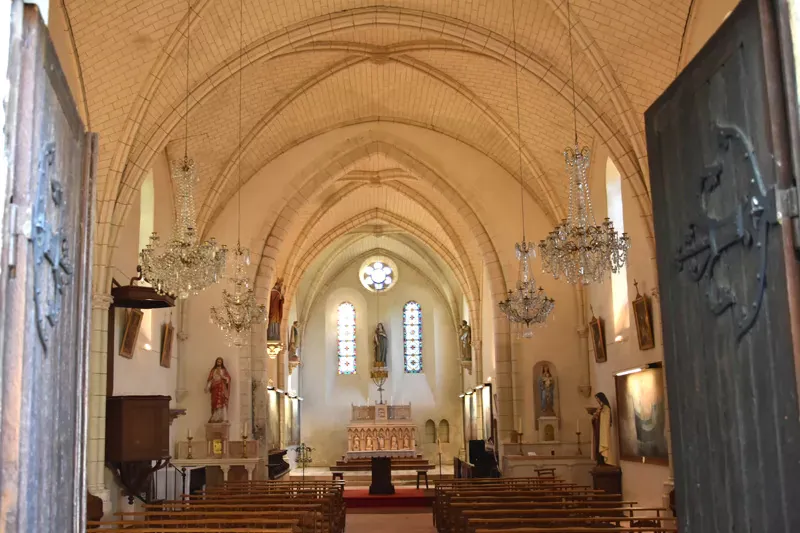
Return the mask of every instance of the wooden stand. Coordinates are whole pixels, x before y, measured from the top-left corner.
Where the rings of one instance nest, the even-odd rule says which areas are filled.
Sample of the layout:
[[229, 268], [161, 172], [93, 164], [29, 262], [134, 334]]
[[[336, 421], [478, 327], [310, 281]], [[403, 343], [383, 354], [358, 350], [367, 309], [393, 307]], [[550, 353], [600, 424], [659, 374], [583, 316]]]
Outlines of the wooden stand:
[[395, 494], [395, 489], [391, 481], [391, 457], [373, 457], [371, 460], [372, 474], [372, 479], [368, 494], [375, 494], [388, 495]]
[[592, 470], [593, 484], [593, 488], [597, 490], [602, 490], [611, 494], [622, 494], [622, 485], [621, 470], [619, 467], [605, 464], [601, 465], [596, 465]]

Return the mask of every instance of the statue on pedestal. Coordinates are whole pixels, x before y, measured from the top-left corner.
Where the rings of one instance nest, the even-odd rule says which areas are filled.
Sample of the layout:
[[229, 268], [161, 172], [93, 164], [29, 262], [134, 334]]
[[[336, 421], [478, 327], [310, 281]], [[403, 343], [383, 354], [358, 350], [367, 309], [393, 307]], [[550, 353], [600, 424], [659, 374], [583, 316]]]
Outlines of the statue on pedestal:
[[387, 366], [388, 338], [382, 323], [378, 323], [375, 330], [374, 337], [374, 362], [375, 366], [383, 367]]
[[555, 416], [554, 398], [555, 378], [552, 376], [548, 365], [544, 365], [542, 368], [542, 372], [539, 378], [539, 385], [541, 412], [541, 416]]
[[462, 323], [460, 327], [459, 337], [460, 343], [460, 353], [462, 361], [472, 361], [472, 351], [471, 328], [466, 320], [462, 320]]
[[267, 341], [280, 341], [280, 324], [282, 319], [284, 298], [283, 293], [283, 278], [278, 278], [270, 293], [270, 301], [268, 319]]
[[611, 464], [610, 459], [611, 427], [612, 423], [611, 408], [607, 397], [603, 392], [599, 392], [594, 396], [599, 406], [592, 416], [593, 442], [593, 448], [594, 458], [598, 465]]
[[293, 360], [299, 360], [299, 329], [298, 322], [296, 319], [290, 327], [287, 352], [290, 361]]
[[224, 365], [224, 361], [222, 357], [216, 358], [214, 366], [209, 373], [205, 390], [211, 394], [211, 416], [208, 421], [211, 423], [227, 422], [227, 409], [229, 401], [231, 377]]

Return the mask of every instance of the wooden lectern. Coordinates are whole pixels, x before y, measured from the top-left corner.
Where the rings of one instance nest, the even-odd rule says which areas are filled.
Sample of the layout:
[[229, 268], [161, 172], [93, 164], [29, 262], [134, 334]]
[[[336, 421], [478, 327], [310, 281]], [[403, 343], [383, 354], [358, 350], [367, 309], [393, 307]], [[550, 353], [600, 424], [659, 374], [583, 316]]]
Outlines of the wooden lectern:
[[373, 457], [371, 460], [371, 484], [369, 490], [369, 494], [373, 494], [388, 495], [395, 494], [395, 489], [391, 481], [391, 474], [392, 470], [391, 461], [391, 457]]

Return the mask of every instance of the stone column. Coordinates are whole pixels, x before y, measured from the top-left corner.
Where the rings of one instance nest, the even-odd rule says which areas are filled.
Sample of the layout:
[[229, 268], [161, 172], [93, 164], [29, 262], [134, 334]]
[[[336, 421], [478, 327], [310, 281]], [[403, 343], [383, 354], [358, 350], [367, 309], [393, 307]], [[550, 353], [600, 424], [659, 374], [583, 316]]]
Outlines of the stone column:
[[108, 321], [108, 309], [114, 301], [110, 294], [102, 293], [94, 293], [92, 299], [91, 334], [89, 364], [89, 389], [87, 461], [87, 487], [90, 492], [103, 500], [104, 512], [108, 512], [110, 508], [110, 491], [105, 485], [105, 445], [106, 409], [107, 365]]

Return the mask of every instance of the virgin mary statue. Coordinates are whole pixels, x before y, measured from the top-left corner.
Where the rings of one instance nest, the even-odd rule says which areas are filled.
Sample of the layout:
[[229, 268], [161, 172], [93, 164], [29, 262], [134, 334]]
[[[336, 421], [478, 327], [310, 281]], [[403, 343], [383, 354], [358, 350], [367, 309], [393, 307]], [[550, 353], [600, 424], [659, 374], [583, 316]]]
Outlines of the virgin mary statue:
[[227, 422], [227, 409], [229, 401], [231, 376], [227, 371], [222, 357], [218, 357], [215, 362], [214, 366], [209, 373], [205, 390], [211, 394], [211, 416], [208, 422], [212, 423]]
[[376, 366], [386, 366], [387, 364], [388, 341], [386, 332], [382, 323], [378, 323], [375, 332], [374, 337], [375, 359], [374, 361]]

